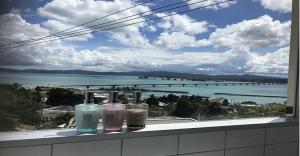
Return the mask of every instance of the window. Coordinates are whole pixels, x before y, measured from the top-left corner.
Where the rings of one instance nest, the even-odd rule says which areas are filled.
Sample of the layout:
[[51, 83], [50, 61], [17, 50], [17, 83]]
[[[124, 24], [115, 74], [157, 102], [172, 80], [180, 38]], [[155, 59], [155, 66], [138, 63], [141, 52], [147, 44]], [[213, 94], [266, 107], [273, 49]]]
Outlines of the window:
[[143, 102], [149, 105], [148, 124], [204, 121], [210, 120], [278, 116], [295, 113], [297, 100], [298, 58], [299, 49], [298, 36], [299, 17], [295, 12], [292, 18], [292, 0], [275, 1], [255, 0], [208, 0], [142, 1], [120, 0], [106, 1], [55, 0], [32, 2], [23, 5], [19, 2], [4, 1], [0, 17], [1, 24], [0, 43], [0, 99], [1, 131], [59, 128], [75, 128], [75, 105], [84, 103], [84, 93], [88, 90], [94, 92], [94, 102], [101, 105], [109, 102], [109, 92], [115, 90], [120, 92], [119, 101], [125, 104], [132, 103], [132, 92], [137, 90], [143, 93]]

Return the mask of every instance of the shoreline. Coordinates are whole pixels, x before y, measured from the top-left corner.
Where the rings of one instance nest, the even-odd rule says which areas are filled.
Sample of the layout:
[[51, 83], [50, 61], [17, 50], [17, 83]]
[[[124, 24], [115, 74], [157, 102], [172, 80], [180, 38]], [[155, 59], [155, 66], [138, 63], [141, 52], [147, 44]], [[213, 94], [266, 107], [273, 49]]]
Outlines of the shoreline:
[[[202, 87], [202, 85], [198, 87], [194, 88], [196, 87], [192, 85], [191, 86], [187, 86], [183, 87], [179, 86], [166, 87], [168, 88], [156, 86], [158, 88], [146, 87], [142, 87], [144, 86], [139, 87], [144, 93], [144, 95], [149, 96], [153, 94], [156, 96], [168, 95], [169, 94], [195, 95], [209, 97], [213, 97], [217, 95], [214, 93], [225, 93], [227, 92], [229, 94], [219, 94], [219, 96], [225, 96], [227, 95], [232, 97], [228, 97], [228, 100], [233, 101], [239, 102], [244, 101], [253, 101], [257, 103], [257, 104], [278, 103], [283, 103], [287, 100], [286, 99], [285, 95], [278, 94], [276, 94], [280, 96], [277, 96], [252, 95], [250, 91], [248, 95], [248, 91], [253, 86], [241, 85], [243, 86], [237, 85], [238, 89], [246, 89], [245, 93], [240, 95], [231, 93], [230, 94], [231, 90], [227, 90], [227, 88], [222, 85], [221, 87], [219, 84], [219, 87], [213, 86], [208, 87], [209, 91], [209, 92], [206, 93], [205, 89], [207, 88], [206, 86]], [[24, 84], [20, 83], [25, 88], [34, 90], [37, 86], [44, 88], [45, 88], [45, 90], [52, 88], [63, 88], [73, 90], [82, 91], [86, 90], [86, 87], [75, 86], [75, 85], [69, 88], [70, 87], [62, 87], [64, 86], [59, 84], [55, 84], [44, 82], [42, 82], [47, 84], [39, 84], [40, 82], [39, 80], [38, 83], [33, 85], [30, 83], [27, 84], [26, 81]], [[98, 89], [98, 87], [92, 87], [89, 89]], [[12, 83], [8, 83], [2, 82], [2, 84], [14, 84]], [[281, 89], [282, 88], [286, 88], [286, 86], [280, 86]], [[161, 80], [157, 80], [157, 82], [161, 83]], [[230, 84], [228, 88], [232, 87]], [[142, 83], [147, 83], [145, 82], [139, 82]], [[267, 87], [269, 86], [264, 86]]]
[[265, 95], [250, 94], [241, 94], [227, 93], [214, 93], [214, 95], [222, 95], [237, 96], [241, 96], [256, 97], [263, 97], [278, 98], [288, 98], [285, 96], [279, 96]]
[[189, 94], [189, 92], [185, 91], [174, 91], [160, 90], [153, 90], [149, 89], [142, 92], [157, 92], [170, 93], [176, 93], [185, 94]]
[[[223, 74], [216, 75], [204, 74], [182, 73], [178, 72], [158, 71], [151, 71], [147, 72], [143, 71], [116, 72], [101, 72], [81, 70], [54, 70], [32, 69], [18, 69], [0, 68], [0, 73], [23, 74], [38, 74], [61, 75], [70, 75], [93, 76], [113, 76], [136, 77], [139, 79], [149, 79], [147, 78], [164, 80], [181, 81], [203, 81], [226, 82], [247, 82], [251, 83], [255, 82], [264, 83], [274, 83], [287, 84], [287, 78], [283, 77], [269, 76], [265, 76], [253, 74], [233, 75], [221, 75]], [[235, 77], [239, 77], [238, 79]]]

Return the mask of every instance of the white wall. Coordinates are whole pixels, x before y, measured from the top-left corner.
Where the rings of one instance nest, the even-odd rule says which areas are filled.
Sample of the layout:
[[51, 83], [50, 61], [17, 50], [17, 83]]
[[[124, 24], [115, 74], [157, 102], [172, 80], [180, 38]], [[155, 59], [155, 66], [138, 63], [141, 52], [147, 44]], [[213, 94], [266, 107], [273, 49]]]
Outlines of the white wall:
[[[0, 156], [298, 156], [298, 137], [299, 130], [298, 125], [290, 125], [286, 126], [282, 125], [269, 127], [258, 126], [245, 127], [237, 126], [228, 127], [223, 130], [216, 129], [202, 131], [201, 129], [194, 132], [190, 129], [186, 131], [182, 130], [177, 135], [175, 130], [166, 130], [162, 133], [158, 134], [150, 134], [153, 132], [144, 132], [142, 136], [134, 135], [130, 136], [129, 133], [124, 133], [121, 138], [114, 138], [114, 137], [97, 140], [89, 141], [77, 139], [76, 141], [65, 138], [63, 143], [56, 142], [51, 144], [20, 147], [0, 147]], [[114, 134], [110, 134], [110, 136], [114, 136]]]

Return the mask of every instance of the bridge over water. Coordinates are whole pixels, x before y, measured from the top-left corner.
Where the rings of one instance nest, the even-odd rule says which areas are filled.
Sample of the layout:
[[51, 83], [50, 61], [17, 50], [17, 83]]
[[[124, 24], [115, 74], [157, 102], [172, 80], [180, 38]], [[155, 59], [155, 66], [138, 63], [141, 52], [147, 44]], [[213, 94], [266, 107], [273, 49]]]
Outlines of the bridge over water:
[[228, 86], [232, 86], [251, 85], [286, 85], [283, 83], [268, 83], [250, 82], [205, 82], [201, 83], [153, 83], [135, 84], [101, 84], [97, 85], [93, 84], [79, 85], [64, 85], [60, 87], [88, 87], [86, 88], [95, 87], [131, 87], [148, 86], [152, 87], [161, 86], [166, 86], [170, 87], [175, 86], [183, 86], [181, 87], [190, 86]]

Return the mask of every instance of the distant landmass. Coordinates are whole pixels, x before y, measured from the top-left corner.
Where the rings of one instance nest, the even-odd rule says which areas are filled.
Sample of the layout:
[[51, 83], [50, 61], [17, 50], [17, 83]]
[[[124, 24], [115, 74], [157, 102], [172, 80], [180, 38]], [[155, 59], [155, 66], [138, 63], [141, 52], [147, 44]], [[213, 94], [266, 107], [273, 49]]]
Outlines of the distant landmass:
[[169, 79], [172, 78], [182, 79], [186, 79], [194, 81], [229, 81], [250, 82], [272, 83], [287, 83], [287, 78], [283, 78], [267, 76], [263, 76], [247, 74], [241, 75], [212, 75], [200, 74], [184, 73], [180, 73], [164, 71], [151, 71], [145, 72], [141, 71], [123, 72], [100, 72], [81, 70], [55, 70], [33, 69], [23, 69], [25, 70], [16, 69], [0, 68], [0, 72], [26, 73], [38, 73], [59, 74], [72, 74], [93, 75], [108, 75], [129, 76], [138, 76], [141, 78], [156, 77]]

